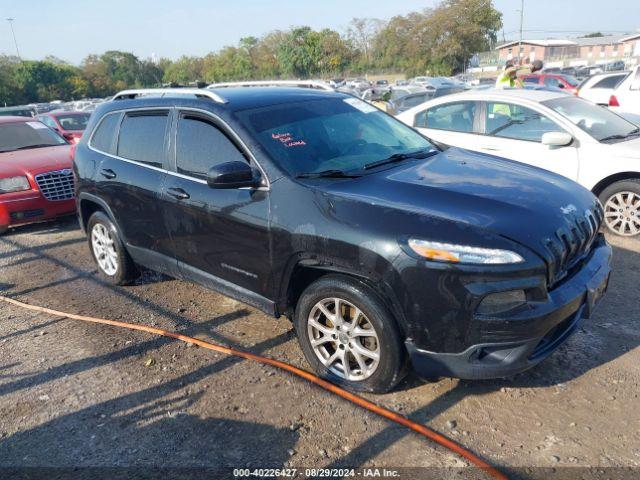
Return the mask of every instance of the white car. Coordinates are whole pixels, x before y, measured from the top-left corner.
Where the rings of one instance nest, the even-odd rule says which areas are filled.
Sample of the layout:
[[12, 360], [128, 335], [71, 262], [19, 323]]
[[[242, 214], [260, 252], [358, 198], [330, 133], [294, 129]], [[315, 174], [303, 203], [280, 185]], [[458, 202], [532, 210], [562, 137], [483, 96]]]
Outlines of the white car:
[[628, 71], [624, 72], [619, 72], [596, 74], [586, 79], [578, 88], [578, 96], [599, 105], [608, 106], [612, 94], [615, 88], [629, 75]]
[[508, 90], [473, 90], [434, 99], [400, 114], [398, 118], [438, 143], [486, 153], [514, 160], [552, 171], [578, 182], [599, 197], [605, 209], [605, 223], [611, 231], [624, 236], [631, 236], [640, 234], [640, 128], [605, 108], [574, 96], [562, 93], [539, 90], [512, 89]]
[[620, 113], [626, 113], [636, 115], [640, 115], [640, 65], [634, 68], [631, 72], [613, 91], [610, 97], [609, 103], [609, 107], [613, 110]]

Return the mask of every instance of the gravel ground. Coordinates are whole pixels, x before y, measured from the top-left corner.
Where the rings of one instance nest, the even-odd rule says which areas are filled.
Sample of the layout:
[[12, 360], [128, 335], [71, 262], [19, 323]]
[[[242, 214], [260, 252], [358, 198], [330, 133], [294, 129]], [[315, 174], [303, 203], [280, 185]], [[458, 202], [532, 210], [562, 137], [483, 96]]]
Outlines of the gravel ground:
[[[396, 425], [379, 418], [290, 375], [259, 364], [225, 356], [168, 339], [24, 311], [2, 303], [0, 309], [0, 469], [10, 467], [189, 467], [215, 469], [222, 467], [447, 467], [442, 470], [419, 470], [422, 479], [437, 471], [437, 478], [473, 476], [459, 457]], [[640, 476], [639, 323], [640, 241], [611, 238], [615, 248], [613, 275], [609, 292], [593, 318], [584, 322], [581, 329], [549, 359], [530, 371], [505, 380], [471, 382], [448, 379], [428, 384], [411, 375], [392, 393], [368, 398], [443, 432], [518, 477], [551, 477], [551, 472], [579, 472], [592, 478], [618, 478], [624, 473], [611, 467], [635, 467]], [[272, 356], [308, 369], [288, 321], [272, 319], [247, 306], [197, 286], [148, 272], [132, 287], [113, 287], [98, 280], [85, 239], [73, 219], [21, 228], [0, 236], [0, 289], [20, 300], [65, 311], [152, 325]]]

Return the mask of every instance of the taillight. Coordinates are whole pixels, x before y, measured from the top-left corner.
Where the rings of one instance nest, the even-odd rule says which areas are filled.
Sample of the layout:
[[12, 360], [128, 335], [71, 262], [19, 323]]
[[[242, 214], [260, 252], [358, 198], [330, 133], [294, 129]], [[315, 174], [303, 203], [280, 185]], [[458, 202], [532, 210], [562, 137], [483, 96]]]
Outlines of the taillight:
[[615, 95], [611, 95], [609, 101], [609, 106], [612, 107], [619, 107], [620, 105], [616, 96]]

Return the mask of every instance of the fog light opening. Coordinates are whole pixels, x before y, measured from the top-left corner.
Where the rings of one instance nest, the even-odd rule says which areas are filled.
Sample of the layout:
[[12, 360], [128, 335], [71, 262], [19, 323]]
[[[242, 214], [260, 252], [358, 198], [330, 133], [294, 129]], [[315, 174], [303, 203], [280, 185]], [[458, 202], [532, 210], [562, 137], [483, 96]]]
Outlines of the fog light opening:
[[493, 293], [484, 297], [477, 309], [477, 313], [484, 315], [494, 315], [510, 311], [526, 303], [526, 294], [524, 290], [512, 290], [510, 291]]

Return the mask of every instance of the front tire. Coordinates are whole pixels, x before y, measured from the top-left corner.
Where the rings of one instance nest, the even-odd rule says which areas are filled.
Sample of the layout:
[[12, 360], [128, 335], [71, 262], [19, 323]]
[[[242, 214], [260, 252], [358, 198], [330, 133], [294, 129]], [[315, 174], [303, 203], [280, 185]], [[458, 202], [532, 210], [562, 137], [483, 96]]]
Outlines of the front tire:
[[105, 213], [98, 211], [93, 214], [90, 218], [87, 226], [88, 240], [91, 253], [97, 265], [100, 276], [107, 281], [115, 285], [125, 285], [137, 278], [138, 272], [133, 262], [125, 248], [116, 227]]
[[621, 236], [631, 237], [640, 234], [640, 179], [630, 179], [613, 183], [601, 192], [599, 198], [604, 208], [604, 221], [607, 227], [611, 232]]
[[406, 374], [408, 364], [406, 352], [394, 317], [376, 292], [368, 286], [349, 277], [337, 275], [331, 275], [321, 278], [312, 284], [302, 293], [295, 310], [294, 323], [300, 345], [309, 363], [321, 377], [350, 390], [384, 393], [392, 389]]

